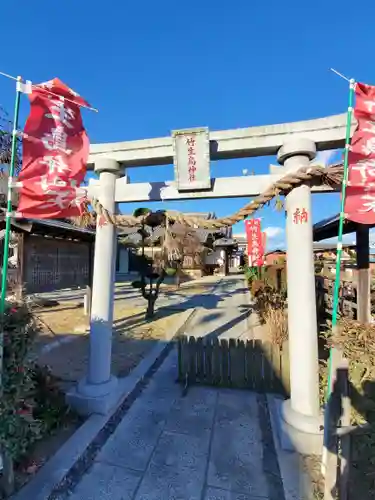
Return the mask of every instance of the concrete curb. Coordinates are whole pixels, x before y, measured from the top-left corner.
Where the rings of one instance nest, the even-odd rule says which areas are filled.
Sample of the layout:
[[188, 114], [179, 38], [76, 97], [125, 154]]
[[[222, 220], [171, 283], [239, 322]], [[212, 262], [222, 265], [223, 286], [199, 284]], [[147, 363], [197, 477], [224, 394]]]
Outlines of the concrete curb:
[[[101, 448], [120, 422], [133, 401], [126, 405], [128, 399], [136, 398], [143, 389], [141, 384], [149, 379], [164, 360], [173, 345], [173, 339], [184, 331], [187, 324], [195, 312], [195, 308], [184, 312], [180, 321], [172, 334], [168, 336], [165, 342], [160, 342], [139, 364], [127, 377], [119, 380], [119, 394], [117, 403], [107, 415], [91, 415], [74, 434], [38, 472], [30, 482], [21, 490], [12, 496], [12, 500], [52, 500], [61, 489], [65, 489], [65, 484], [69, 485], [68, 474], [78, 465], [79, 461], [84, 459], [89, 448], [93, 443], [96, 453]], [[95, 442], [100, 434], [102, 442], [100, 448]], [[107, 437], [102, 435], [108, 431]], [[111, 428], [106, 429], [107, 425]]]
[[39, 355], [43, 355], [48, 353], [64, 344], [72, 342], [77, 339], [87, 335], [89, 334], [85, 332], [85, 333], [74, 334], [68, 335], [64, 335], [60, 338], [45, 346], [41, 349]]
[[270, 416], [272, 432], [281, 476], [284, 490], [285, 500], [302, 500], [310, 498], [308, 492], [312, 492], [312, 486], [307, 473], [303, 472], [300, 456], [297, 452], [285, 451], [282, 447], [280, 439], [282, 430], [280, 425], [281, 417], [281, 405], [284, 399], [275, 395], [267, 394], [267, 400]]

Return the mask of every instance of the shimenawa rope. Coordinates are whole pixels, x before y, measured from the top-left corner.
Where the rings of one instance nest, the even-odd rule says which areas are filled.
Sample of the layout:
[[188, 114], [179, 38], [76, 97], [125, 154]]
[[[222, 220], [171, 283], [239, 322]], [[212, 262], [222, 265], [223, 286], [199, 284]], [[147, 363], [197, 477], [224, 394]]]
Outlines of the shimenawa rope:
[[[223, 217], [218, 219], [206, 220], [200, 217], [176, 212], [166, 211], [165, 216], [171, 222], [176, 222], [193, 228], [212, 229], [218, 229], [230, 226], [247, 218], [268, 203], [276, 196], [281, 194], [285, 195], [294, 188], [305, 184], [316, 185], [328, 185], [335, 187], [342, 182], [343, 168], [342, 164], [336, 164], [326, 168], [315, 166], [304, 167], [292, 173], [288, 173], [269, 187], [261, 194], [248, 203], [237, 212], [229, 216]], [[106, 222], [120, 227], [133, 228], [141, 226], [147, 219], [147, 215], [142, 215], [137, 217], [130, 215], [114, 214], [105, 209], [97, 199], [92, 199], [90, 202], [97, 217], [102, 217]], [[87, 225], [89, 222], [94, 223], [96, 218], [89, 212], [74, 221], [79, 225]]]

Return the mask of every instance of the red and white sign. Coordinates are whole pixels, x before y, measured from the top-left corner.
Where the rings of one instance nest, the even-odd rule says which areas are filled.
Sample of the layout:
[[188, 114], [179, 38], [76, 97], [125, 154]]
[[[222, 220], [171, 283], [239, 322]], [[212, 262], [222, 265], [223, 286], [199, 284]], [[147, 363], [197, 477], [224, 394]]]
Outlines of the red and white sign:
[[358, 122], [358, 126], [353, 136], [349, 153], [349, 161], [348, 184], [346, 192], [345, 208], [344, 209], [346, 218], [355, 222], [365, 224], [371, 224], [375, 223], [375, 87], [366, 84], [356, 83], [355, 91], [356, 97], [356, 102], [354, 114]]
[[248, 252], [249, 262], [249, 266], [262, 266], [264, 263], [264, 239], [263, 235], [261, 231], [261, 219], [251, 219], [249, 220], [245, 220], [245, 227], [247, 238]]
[[79, 105], [88, 106], [87, 102], [58, 79], [54, 79], [49, 82], [35, 86], [30, 96], [31, 111], [25, 126], [23, 137], [23, 158], [22, 167], [18, 180], [21, 184], [19, 204], [17, 210], [25, 218], [62, 218], [80, 215], [84, 209], [86, 198], [84, 190], [80, 188], [85, 176], [89, 150], [89, 140], [83, 125]]

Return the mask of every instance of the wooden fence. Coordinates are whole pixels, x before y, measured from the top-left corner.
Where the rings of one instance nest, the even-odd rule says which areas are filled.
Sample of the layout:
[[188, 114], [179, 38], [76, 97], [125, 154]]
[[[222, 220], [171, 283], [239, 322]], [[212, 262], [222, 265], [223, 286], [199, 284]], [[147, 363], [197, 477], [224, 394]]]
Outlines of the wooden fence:
[[259, 392], [268, 392], [281, 394], [285, 396], [290, 396], [289, 361], [288, 343], [286, 342], [281, 349], [276, 345], [258, 340], [244, 342], [236, 339], [224, 340], [213, 339], [212, 340], [183, 336], [178, 339], [178, 361], [179, 381], [189, 385], [198, 384], [247, 389]]
[[334, 375], [332, 391], [325, 410], [327, 414], [325, 421], [326, 429], [325, 427], [324, 443], [326, 454], [324, 454], [325, 475], [324, 486], [324, 500], [347, 500], [350, 470], [351, 440], [350, 432], [355, 428], [350, 428], [350, 421], [351, 407], [349, 391], [348, 365], [348, 361], [343, 358], [342, 353], [334, 348], [333, 353], [332, 366]]
[[[320, 279], [316, 278], [316, 292], [318, 316], [322, 318], [332, 316], [333, 304], [333, 291], [334, 281], [332, 280], [324, 279], [319, 277]], [[357, 319], [357, 304], [355, 301], [355, 297], [347, 297], [345, 294], [345, 287], [340, 284], [339, 299], [339, 306], [338, 310], [339, 316], [353, 319]]]

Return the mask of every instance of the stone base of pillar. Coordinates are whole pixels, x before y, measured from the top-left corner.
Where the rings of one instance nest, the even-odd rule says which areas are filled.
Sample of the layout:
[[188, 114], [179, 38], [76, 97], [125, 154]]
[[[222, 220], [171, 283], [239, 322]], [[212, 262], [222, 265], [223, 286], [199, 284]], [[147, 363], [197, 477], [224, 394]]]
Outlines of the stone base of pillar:
[[94, 414], [106, 415], [115, 405], [119, 399], [118, 388], [118, 380], [116, 377], [112, 376], [109, 381], [103, 384], [91, 384], [85, 379], [81, 380], [78, 385], [66, 394], [66, 400], [67, 404], [77, 411], [80, 415], [87, 416]]
[[280, 424], [280, 440], [282, 448], [287, 451], [294, 451], [306, 455], [312, 454], [315, 455], [321, 455], [323, 450], [323, 414], [316, 417], [307, 416], [297, 412], [291, 408], [291, 400], [287, 400], [281, 405], [279, 418]]

